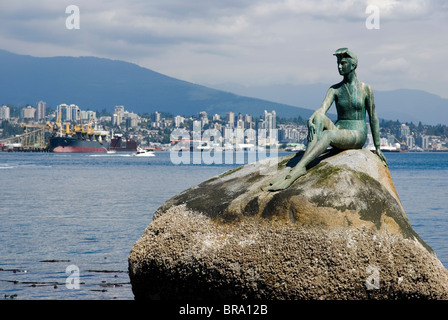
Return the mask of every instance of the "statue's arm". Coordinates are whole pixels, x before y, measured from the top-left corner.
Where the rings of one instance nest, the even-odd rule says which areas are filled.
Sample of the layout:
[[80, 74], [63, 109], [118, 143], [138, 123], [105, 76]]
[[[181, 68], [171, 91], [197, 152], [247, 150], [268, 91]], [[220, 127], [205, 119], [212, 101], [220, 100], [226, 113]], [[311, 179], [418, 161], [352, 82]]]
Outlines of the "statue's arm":
[[366, 107], [369, 118], [372, 135], [374, 144], [376, 151], [376, 153], [385, 166], [387, 165], [387, 161], [380, 148], [380, 139], [379, 126], [379, 122], [376, 111], [373, 92], [372, 88], [369, 86], [367, 86], [368, 93], [367, 91]]
[[335, 95], [336, 91], [333, 87], [330, 87], [327, 92], [325, 97], [320, 107], [314, 112], [312, 117], [317, 113], [327, 114], [325, 113], [328, 111], [335, 99]]
[[308, 140], [309, 142], [313, 140], [314, 139], [315, 129], [314, 118], [317, 114], [322, 113], [320, 114], [325, 115], [335, 99], [335, 89], [331, 87], [327, 92], [327, 93], [321, 105], [311, 116], [308, 121]]

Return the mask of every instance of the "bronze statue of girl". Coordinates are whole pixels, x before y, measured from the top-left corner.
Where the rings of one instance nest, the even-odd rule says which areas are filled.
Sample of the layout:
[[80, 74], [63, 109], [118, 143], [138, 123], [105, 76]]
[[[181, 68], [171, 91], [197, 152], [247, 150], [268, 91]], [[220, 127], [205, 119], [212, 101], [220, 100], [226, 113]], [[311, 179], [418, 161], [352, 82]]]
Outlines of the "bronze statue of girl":
[[[367, 137], [366, 110], [369, 116], [371, 130], [377, 155], [386, 166], [387, 162], [380, 148], [379, 124], [375, 108], [372, 87], [358, 80], [355, 72], [358, 62], [356, 55], [345, 47], [335, 51], [339, 73], [344, 77], [341, 82], [330, 87], [320, 108], [315, 111], [308, 121], [308, 143], [306, 151], [300, 161], [285, 175], [280, 176], [271, 183], [268, 190], [275, 191], [288, 188], [294, 181], [306, 173], [306, 166], [324, 152], [330, 145], [339, 149], [361, 149], [365, 144]], [[325, 115], [334, 101], [337, 112], [337, 120], [335, 124]]]

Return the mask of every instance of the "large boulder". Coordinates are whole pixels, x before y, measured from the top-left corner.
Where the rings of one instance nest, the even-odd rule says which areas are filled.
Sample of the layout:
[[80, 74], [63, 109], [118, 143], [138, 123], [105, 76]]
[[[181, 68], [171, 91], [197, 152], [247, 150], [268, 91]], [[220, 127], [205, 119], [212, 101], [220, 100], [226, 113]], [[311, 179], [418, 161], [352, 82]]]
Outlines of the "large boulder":
[[268, 184], [276, 175], [284, 173], [300, 159], [301, 155], [289, 155], [278, 159], [278, 163], [267, 160], [233, 169], [187, 190], [169, 200], [154, 213], [154, 219], [131, 250], [129, 258], [129, 273], [135, 298], [140, 299], [291, 299], [388, 299], [411, 298], [448, 299], [448, 273], [429, 246], [418, 236], [411, 226], [394, 187], [389, 171], [372, 152], [365, 150], [349, 150], [344, 152], [330, 151], [311, 164], [307, 173], [286, 190], [275, 192], [266, 191]]

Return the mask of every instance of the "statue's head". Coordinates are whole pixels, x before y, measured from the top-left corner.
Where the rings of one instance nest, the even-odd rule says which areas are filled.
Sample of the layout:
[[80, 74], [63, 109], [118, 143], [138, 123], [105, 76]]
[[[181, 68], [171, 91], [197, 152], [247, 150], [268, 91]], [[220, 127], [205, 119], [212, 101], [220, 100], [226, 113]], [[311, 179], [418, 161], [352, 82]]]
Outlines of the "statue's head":
[[346, 48], [341, 48], [336, 50], [334, 54], [337, 58], [338, 68], [340, 74], [343, 75], [347, 74], [351, 72], [355, 72], [358, 62], [357, 56], [352, 52]]

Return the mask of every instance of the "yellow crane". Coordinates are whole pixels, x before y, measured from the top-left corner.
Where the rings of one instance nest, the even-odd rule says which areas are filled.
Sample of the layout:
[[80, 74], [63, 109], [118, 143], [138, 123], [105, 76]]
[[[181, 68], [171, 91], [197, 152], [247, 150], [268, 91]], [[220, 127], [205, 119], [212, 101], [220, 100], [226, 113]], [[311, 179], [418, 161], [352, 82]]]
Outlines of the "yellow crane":
[[[46, 123], [47, 128], [50, 130], [51, 130], [56, 133], [58, 130], [61, 136], [62, 134], [62, 125], [61, 116], [62, 112], [60, 111], [59, 111], [55, 122], [53, 126], [48, 120]], [[66, 130], [68, 130], [67, 128]]]
[[57, 117], [54, 128], [52, 129], [56, 131], [61, 129], [62, 128], [62, 124], [61, 117], [62, 113], [63, 112], [59, 111]]
[[93, 135], [94, 131], [94, 122], [92, 114], [89, 118], [89, 121], [87, 125], [87, 134], [89, 135]]
[[394, 136], [393, 136], [396, 141], [401, 145], [405, 145], [407, 144], [403, 141], [401, 142]]

